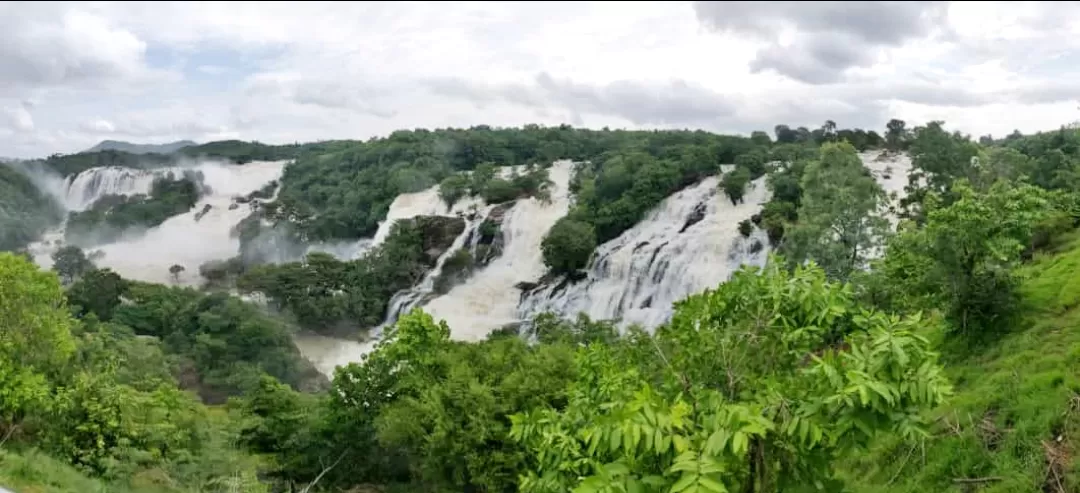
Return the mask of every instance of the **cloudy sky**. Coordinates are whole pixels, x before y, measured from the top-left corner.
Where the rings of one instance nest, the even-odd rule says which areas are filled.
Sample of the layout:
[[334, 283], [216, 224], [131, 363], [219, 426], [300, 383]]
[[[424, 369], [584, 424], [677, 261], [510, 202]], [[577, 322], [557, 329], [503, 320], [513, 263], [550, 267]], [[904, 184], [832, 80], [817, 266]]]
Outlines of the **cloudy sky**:
[[1080, 5], [1060, 3], [839, 2], [357, 3], [3, 3], [0, 11], [0, 156], [29, 157], [80, 151], [105, 138], [153, 144], [185, 138], [203, 141], [226, 138], [254, 139], [272, 143], [379, 136], [400, 128], [538, 123], [637, 128], [684, 127], [743, 133], [784, 123], [814, 127], [831, 118], [841, 125], [880, 129], [893, 116], [918, 124], [935, 118], [974, 135], [1048, 129], [1080, 119]]

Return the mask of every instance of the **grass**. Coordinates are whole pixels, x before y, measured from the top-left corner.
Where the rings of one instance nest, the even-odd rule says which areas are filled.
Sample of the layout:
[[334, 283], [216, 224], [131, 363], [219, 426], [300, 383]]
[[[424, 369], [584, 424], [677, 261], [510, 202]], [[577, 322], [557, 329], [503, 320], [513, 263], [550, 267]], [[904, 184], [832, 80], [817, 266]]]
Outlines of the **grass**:
[[952, 398], [930, 414], [930, 437], [918, 444], [904, 443], [892, 438], [878, 441], [867, 452], [843, 462], [840, 473], [854, 492], [1080, 492], [1080, 369], [1080, 239], [1073, 236], [1059, 252], [1040, 256], [1024, 268], [1025, 280], [1021, 288], [1024, 309], [1021, 319], [1009, 334], [966, 358], [951, 360], [946, 369], [955, 386]]
[[28, 450], [21, 453], [0, 450], [0, 485], [17, 493], [101, 493], [123, 491], [97, 480], [87, 477], [71, 466], [35, 450]]

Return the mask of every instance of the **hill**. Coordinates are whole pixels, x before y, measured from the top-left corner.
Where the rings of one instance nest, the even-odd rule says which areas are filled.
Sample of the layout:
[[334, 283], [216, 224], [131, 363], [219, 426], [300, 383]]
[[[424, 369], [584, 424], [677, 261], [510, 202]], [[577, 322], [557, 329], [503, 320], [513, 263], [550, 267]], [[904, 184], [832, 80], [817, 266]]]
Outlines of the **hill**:
[[964, 491], [997, 492], [1032, 491], [1071, 492], [1080, 481], [1078, 464], [1074, 459], [1080, 431], [1080, 343], [1080, 286], [1075, 275], [1080, 266], [1080, 240], [1074, 232], [1062, 251], [1042, 256], [1023, 269], [1022, 317], [1013, 324], [1014, 331], [996, 342], [945, 365], [946, 373], [955, 385], [955, 394], [931, 414], [930, 436], [918, 444], [904, 443], [894, 437], [886, 438], [842, 469], [850, 472], [849, 485], [854, 492], [885, 492]]
[[121, 151], [133, 154], [168, 154], [179, 150], [185, 147], [198, 145], [195, 141], [184, 140], [161, 144], [137, 144], [128, 142], [111, 140], [105, 140], [83, 152], [89, 153], [108, 150]]

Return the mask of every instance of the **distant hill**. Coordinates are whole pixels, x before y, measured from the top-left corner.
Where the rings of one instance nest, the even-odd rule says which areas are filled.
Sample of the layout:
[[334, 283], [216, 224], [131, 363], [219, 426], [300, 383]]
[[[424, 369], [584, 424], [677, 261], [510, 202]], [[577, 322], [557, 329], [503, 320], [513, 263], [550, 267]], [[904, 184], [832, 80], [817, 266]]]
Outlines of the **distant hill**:
[[197, 145], [197, 143], [189, 140], [185, 140], [162, 144], [135, 144], [127, 142], [110, 140], [106, 140], [83, 152], [95, 152], [107, 150], [112, 150], [121, 151], [133, 154], [170, 154], [184, 147]]

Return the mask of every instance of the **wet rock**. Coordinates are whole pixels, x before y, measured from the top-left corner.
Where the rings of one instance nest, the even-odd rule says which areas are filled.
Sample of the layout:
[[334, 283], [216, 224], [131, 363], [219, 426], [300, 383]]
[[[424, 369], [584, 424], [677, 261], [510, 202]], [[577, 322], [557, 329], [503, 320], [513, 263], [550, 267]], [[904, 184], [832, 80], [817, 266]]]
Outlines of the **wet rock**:
[[452, 245], [455, 239], [464, 231], [466, 224], [465, 220], [457, 217], [437, 216], [417, 216], [414, 220], [422, 236], [422, 247], [428, 264], [434, 266], [437, 261]]
[[516, 288], [522, 291], [530, 291], [534, 289], [541, 284], [534, 282], [523, 281], [515, 284], [515, 288]]
[[703, 220], [705, 216], [707, 208], [707, 204], [703, 202], [696, 205], [692, 212], [688, 216], [683, 226], [679, 232], [682, 233], [695, 224]]
[[230, 210], [230, 211], [238, 209], [240, 205], [237, 203], [233, 203], [229, 205], [228, 210]]
[[753, 224], [760, 227], [763, 219], [761, 213], [756, 213], [751, 216], [751, 220]]
[[195, 215], [195, 221], [197, 222], [201, 220], [204, 216], [212, 210], [212, 205], [208, 204], [205, 204], [201, 211], [197, 212]]
[[763, 243], [759, 240], [755, 240], [750, 247], [750, 252], [751, 254], [755, 254], [761, 252], [764, 248], [764, 247]]
[[495, 207], [477, 230], [479, 236], [475, 253], [476, 265], [485, 267], [502, 254], [504, 246], [501, 228], [507, 211], [513, 206], [515, 202], [508, 202]]

